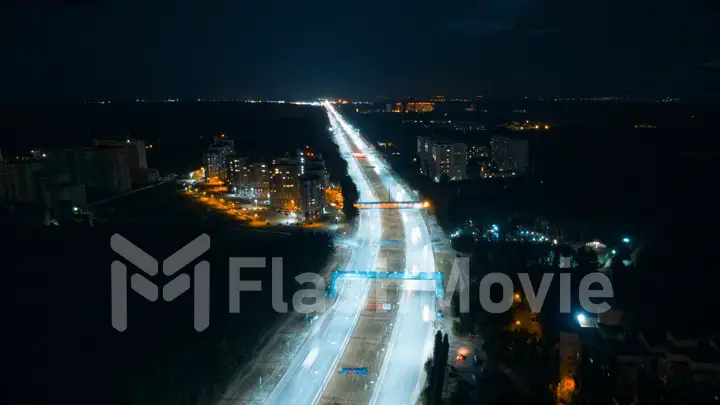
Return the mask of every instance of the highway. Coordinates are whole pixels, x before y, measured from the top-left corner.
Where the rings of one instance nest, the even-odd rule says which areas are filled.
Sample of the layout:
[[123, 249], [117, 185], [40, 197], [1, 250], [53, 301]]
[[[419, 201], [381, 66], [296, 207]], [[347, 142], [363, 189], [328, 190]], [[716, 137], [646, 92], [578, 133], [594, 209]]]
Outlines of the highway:
[[[371, 404], [392, 405], [415, 404], [421, 391], [424, 378], [423, 364], [432, 352], [433, 323], [436, 312], [435, 283], [426, 281], [404, 281], [399, 311], [388, 350], [383, 363], [379, 378], [370, 401]], [[406, 271], [413, 272], [435, 272], [435, 265], [429, 232], [418, 208], [401, 210], [405, 237]], [[335, 112], [335, 116], [345, 134], [365, 156], [369, 163], [375, 167], [375, 172], [393, 201], [404, 201], [417, 200], [418, 196], [408, 187], [390, 173], [387, 164], [381, 156], [371, 149], [359, 133]]]
[[[343, 351], [367, 295], [370, 284], [370, 280], [344, 280], [338, 291], [338, 296], [334, 305], [316, 320], [308, 337], [292, 361], [286, 372], [266, 400], [264, 404], [291, 404], [306, 405], [316, 403], [327, 381], [335, 369], [338, 360]], [[357, 233], [351, 242], [354, 247], [346, 268], [358, 270], [373, 270], [376, 261], [381, 235], [381, 219], [378, 211], [365, 211], [360, 215]], [[348, 158], [348, 172], [358, 188], [361, 200], [375, 202], [376, 198], [369, 184], [353, 158]], [[333, 116], [329, 114], [333, 134], [343, 156], [351, 156], [349, 147]]]
[[[264, 403], [269, 404], [293, 404], [304, 405], [317, 403], [326, 385], [334, 373], [367, 298], [370, 280], [342, 280], [335, 304], [315, 321], [308, 337], [290, 364], [287, 370]], [[369, 402], [373, 404], [392, 405], [415, 404], [424, 380], [423, 364], [432, 349], [433, 322], [435, 315], [435, 284], [429, 281], [404, 281], [397, 317], [379, 375]], [[418, 196], [391, 174], [386, 163], [329, 103], [325, 103], [334, 139], [348, 164], [348, 172], [359, 191], [361, 201], [373, 202], [378, 200], [369, 181], [360, 167], [353, 152], [361, 151], [372, 166], [393, 201], [417, 200]], [[434, 272], [435, 266], [428, 229], [418, 209], [408, 209], [401, 212], [405, 240], [405, 272]], [[353, 270], [375, 270], [382, 233], [382, 223], [379, 209], [361, 211], [357, 234], [345, 243], [354, 248], [346, 268]]]
[[[431, 355], [432, 347], [433, 322], [435, 317], [435, 282], [410, 280], [404, 282], [402, 299], [399, 313], [377, 386], [370, 403], [380, 405], [408, 405], [415, 404], [421, 391], [424, 378], [423, 363]], [[406, 271], [430, 272], [434, 271], [434, 262], [427, 230], [418, 210], [402, 210], [406, 238]]]

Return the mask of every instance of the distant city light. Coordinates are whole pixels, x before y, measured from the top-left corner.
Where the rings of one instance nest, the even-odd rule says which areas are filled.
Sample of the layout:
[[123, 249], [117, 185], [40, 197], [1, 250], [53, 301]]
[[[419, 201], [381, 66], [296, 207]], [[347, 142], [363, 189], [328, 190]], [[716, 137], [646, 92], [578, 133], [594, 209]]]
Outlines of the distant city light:
[[629, 237], [625, 237], [621, 240], [625, 243], [630, 243], [630, 241], [631, 241]]

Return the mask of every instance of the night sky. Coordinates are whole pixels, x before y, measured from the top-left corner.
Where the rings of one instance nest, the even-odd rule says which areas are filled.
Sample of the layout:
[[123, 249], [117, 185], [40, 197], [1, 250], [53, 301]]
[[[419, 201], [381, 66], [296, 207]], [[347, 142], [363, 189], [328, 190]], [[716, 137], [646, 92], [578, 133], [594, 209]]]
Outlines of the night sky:
[[2, 99], [13, 100], [211, 98], [239, 99], [252, 98], [289, 99], [325, 97], [371, 98], [378, 96], [476, 95], [503, 97], [565, 95], [695, 96], [720, 94], [720, 24], [711, 25], [720, 19], [720, 0], [483, 0], [479, 1], [415, 0], [320, 1], [180, 0], [14, 0], [16, 6], [0, 6], [2, 66]]

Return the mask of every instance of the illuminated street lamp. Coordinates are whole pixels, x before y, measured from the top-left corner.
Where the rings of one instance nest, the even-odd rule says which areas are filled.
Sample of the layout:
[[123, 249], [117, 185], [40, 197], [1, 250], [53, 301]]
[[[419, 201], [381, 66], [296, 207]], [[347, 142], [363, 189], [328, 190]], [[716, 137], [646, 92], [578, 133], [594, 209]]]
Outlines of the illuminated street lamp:
[[577, 320], [580, 325], [584, 325], [586, 323], [587, 319], [585, 315], [583, 314], [578, 314], [576, 317]]

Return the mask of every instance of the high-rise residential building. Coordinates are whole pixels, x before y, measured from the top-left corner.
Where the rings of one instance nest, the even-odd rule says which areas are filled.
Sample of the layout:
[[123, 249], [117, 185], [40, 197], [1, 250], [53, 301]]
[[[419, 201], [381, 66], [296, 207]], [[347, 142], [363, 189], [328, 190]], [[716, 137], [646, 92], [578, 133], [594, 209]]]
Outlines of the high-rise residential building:
[[204, 153], [203, 158], [203, 163], [205, 170], [205, 175], [207, 179], [216, 179], [221, 181], [226, 180], [227, 176], [225, 168], [225, 157], [220, 153], [216, 151], [209, 150]]
[[318, 176], [318, 177], [322, 183], [323, 187], [327, 187], [329, 180], [328, 174], [325, 168], [325, 163], [322, 154], [315, 152], [307, 145], [306, 148], [297, 150], [297, 157], [299, 158], [300, 166], [300, 174], [312, 174]]
[[95, 191], [101, 196], [113, 196], [125, 193], [132, 189], [132, 181], [128, 149], [123, 147], [107, 146], [100, 145], [95, 147], [92, 153], [90, 169], [86, 177], [87, 185]]
[[270, 204], [275, 207], [292, 210], [300, 209], [300, 185], [299, 178], [301, 175], [301, 163], [300, 158], [288, 157], [281, 157], [273, 160], [272, 165], [272, 169], [270, 193]]
[[517, 139], [506, 136], [495, 135], [491, 138], [490, 145], [490, 156], [494, 171], [495, 176], [502, 177], [524, 176], [528, 170], [528, 157], [529, 149], [527, 140]]
[[323, 188], [327, 187], [329, 183], [329, 175], [325, 168], [325, 164], [324, 160], [320, 159], [313, 159], [305, 162], [304, 173], [309, 175], [316, 176], [320, 182]]
[[234, 140], [227, 138], [224, 133], [220, 135], [213, 138], [214, 142], [213, 147], [220, 149], [228, 155], [235, 152], [234, 144]]
[[259, 197], [265, 199], [269, 199], [268, 195], [270, 192], [270, 184], [271, 170], [266, 162], [253, 162], [247, 165], [247, 184], [245, 184], [246, 190]]
[[227, 176], [229, 184], [236, 187], [240, 187], [245, 184], [246, 184], [248, 159], [247, 156], [235, 155], [229, 155], [227, 159], [228, 165], [228, 171]]
[[489, 149], [487, 146], [476, 144], [472, 144], [467, 147], [467, 160], [476, 159], [480, 159], [489, 158]]
[[72, 207], [81, 207], [87, 204], [87, 187], [95, 184], [94, 150], [90, 148], [83, 148], [57, 149], [47, 151], [41, 180], [43, 184], [46, 205], [58, 214]]
[[221, 181], [225, 181], [228, 180], [228, 156], [235, 154], [234, 147], [234, 141], [222, 134], [213, 138], [213, 142], [203, 156], [203, 164], [205, 168], [205, 175], [207, 179], [217, 179]]
[[466, 166], [467, 162], [466, 153], [466, 147], [464, 143], [430, 137], [424, 137], [420, 136], [417, 141], [417, 150], [421, 163], [421, 172], [437, 182], [443, 181], [444, 178], [448, 181], [458, 181], [466, 179]]
[[325, 202], [325, 190], [324, 181], [322, 177], [316, 173], [307, 173], [300, 176], [299, 179], [300, 188], [299, 199], [300, 208], [305, 219], [308, 220], [314, 220], [323, 215], [323, 209]]
[[106, 147], [121, 148], [125, 150], [132, 183], [140, 185], [151, 183], [158, 180], [157, 170], [148, 168], [147, 164], [146, 145], [145, 140], [139, 140], [130, 139], [123, 141], [93, 140], [95, 148]]

